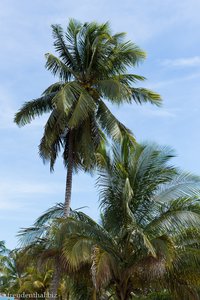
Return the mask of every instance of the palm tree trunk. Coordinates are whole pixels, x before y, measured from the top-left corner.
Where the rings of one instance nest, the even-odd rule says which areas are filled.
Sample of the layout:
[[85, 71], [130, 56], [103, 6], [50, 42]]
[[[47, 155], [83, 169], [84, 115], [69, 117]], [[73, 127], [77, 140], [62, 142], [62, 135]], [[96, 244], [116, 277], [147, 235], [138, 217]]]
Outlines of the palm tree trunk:
[[56, 261], [55, 267], [54, 271], [53, 276], [49, 289], [49, 295], [48, 300], [54, 300], [58, 298], [57, 292], [60, 280], [60, 265], [57, 259]]
[[118, 300], [128, 300], [128, 298], [126, 296], [126, 292], [122, 290], [118, 291], [117, 291], [116, 295]]
[[68, 164], [66, 180], [65, 200], [64, 207], [64, 216], [65, 218], [69, 216], [71, 203], [71, 199], [72, 183], [73, 165], [73, 134], [71, 130], [69, 134], [68, 149]]
[[123, 281], [118, 284], [117, 283], [116, 289], [116, 293], [117, 299], [122, 300], [129, 300], [130, 298], [130, 296], [128, 290], [128, 282], [127, 280], [123, 280]]
[[93, 300], [97, 300], [97, 295], [95, 287], [93, 290], [92, 299]]
[[[65, 200], [64, 205], [64, 218], [68, 217], [70, 212], [71, 198], [72, 183], [73, 165], [73, 134], [71, 130], [69, 134], [68, 149], [68, 164], [66, 180]], [[57, 292], [60, 281], [61, 276], [60, 265], [59, 259], [57, 259], [55, 265], [55, 269], [53, 274], [53, 278], [50, 285], [49, 292], [50, 295], [49, 300], [55, 300], [56, 297], [57, 299]]]

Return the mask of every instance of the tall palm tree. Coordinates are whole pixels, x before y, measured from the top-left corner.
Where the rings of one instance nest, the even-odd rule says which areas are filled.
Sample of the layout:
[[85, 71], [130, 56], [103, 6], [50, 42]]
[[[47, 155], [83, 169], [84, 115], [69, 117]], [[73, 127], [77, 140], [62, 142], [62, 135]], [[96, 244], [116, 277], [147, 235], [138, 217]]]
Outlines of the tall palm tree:
[[126, 142], [113, 148], [113, 155], [107, 157], [99, 155], [99, 161], [101, 168], [98, 181], [98, 185], [100, 189], [100, 200], [102, 211], [102, 221], [101, 226], [84, 214], [80, 220], [71, 217], [65, 220], [59, 234], [67, 236], [62, 255], [75, 270], [81, 263], [86, 262], [92, 258], [92, 275], [94, 284], [97, 290], [112, 284], [115, 291], [114, 299], [127, 300], [139, 297], [151, 291], [167, 289], [173, 295], [173, 299], [187, 299], [198, 299], [197, 290], [199, 283], [199, 277], [200, 249], [199, 245], [200, 233], [200, 178], [181, 171], [169, 165], [169, 159], [173, 156], [173, 152], [168, 148], [161, 148], [155, 145], [137, 145], [133, 148], [127, 146]]
[[94, 154], [101, 142], [105, 139], [104, 134], [119, 142], [123, 135], [127, 135], [132, 139], [130, 132], [125, 126], [116, 119], [109, 109], [104, 100], [105, 99], [114, 104], [130, 103], [134, 102], [138, 104], [145, 102], [149, 102], [156, 105], [160, 105], [161, 100], [159, 95], [149, 90], [132, 86], [138, 81], [143, 81], [144, 77], [137, 75], [128, 73], [128, 68], [136, 66], [139, 62], [145, 58], [145, 53], [138, 47], [130, 41], [125, 41], [125, 33], [112, 34], [108, 23], [102, 24], [98, 24], [94, 22], [81, 24], [79, 21], [70, 20], [65, 33], [60, 25], [52, 25], [55, 50], [58, 54], [58, 57], [49, 53], [46, 54], [46, 68], [51, 71], [53, 75], [57, 76], [59, 81], [53, 84], [46, 89], [40, 98], [25, 103], [15, 117], [15, 121], [19, 126], [23, 126], [31, 122], [34, 118], [46, 113], [51, 113], [45, 126], [44, 133], [39, 146], [39, 152], [44, 161], [50, 161], [50, 167], [53, 171], [54, 164], [61, 149], [63, 149], [63, 157], [67, 170], [65, 201], [64, 211], [66, 216], [68, 215], [71, 201], [72, 177], [73, 171], [82, 168], [87, 171], [94, 164]]

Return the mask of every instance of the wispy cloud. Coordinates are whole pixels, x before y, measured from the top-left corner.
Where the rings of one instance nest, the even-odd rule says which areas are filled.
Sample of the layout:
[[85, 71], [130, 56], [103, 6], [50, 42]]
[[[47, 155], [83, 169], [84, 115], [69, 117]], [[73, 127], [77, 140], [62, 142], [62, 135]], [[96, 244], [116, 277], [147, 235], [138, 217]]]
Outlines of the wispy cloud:
[[173, 109], [173, 111], [169, 109], [154, 109], [146, 108], [142, 108], [141, 111], [142, 114], [150, 117], [172, 118], [176, 117], [176, 115], [174, 111]]
[[17, 202], [18, 203], [13, 203], [5, 201], [2, 201], [2, 198], [0, 201], [0, 208], [1, 210], [12, 211], [17, 211], [15, 210], [20, 209], [20, 211], [23, 205], [21, 203]]
[[174, 85], [179, 83], [183, 83], [189, 81], [193, 81], [200, 78], [200, 72], [193, 72], [193, 73], [188, 75], [184, 75], [172, 78], [173, 79], [168, 79], [155, 82], [151, 82], [146, 84], [146, 88], [155, 89], [162, 88], [170, 85]]
[[56, 183], [56, 184], [43, 183], [35, 182], [28, 182], [16, 181], [18, 180], [12, 181], [11, 178], [8, 182], [7, 180], [3, 181], [1, 178], [1, 195], [6, 193], [8, 195], [14, 195], [12, 194], [18, 195], [18, 194], [22, 195], [27, 194], [54, 194], [58, 192], [62, 187], [63, 186]]
[[[62, 201], [64, 196], [64, 179], [61, 183], [49, 181], [41, 182], [30, 180], [21, 180], [14, 178], [2, 178], [1, 176], [0, 180], [1, 184], [0, 189], [0, 210], [9, 211], [25, 211], [33, 207], [37, 206], [36, 203], [39, 204], [42, 198], [44, 203], [46, 201], [48, 202], [56, 198], [55, 202], [58, 201]], [[82, 176], [74, 176], [73, 192], [75, 197], [79, 197], [79, 195], [88, 194], [94, 191], [93, 185], [89, 185], [86, 190], [85, 188], [88, 182], [88, 176], [82, 173]]]
[[13, 119], [15, 111], [15, 109], [12, 103], [12, 97], [7, 90], [0, 86], [0, 129], [3, 128], [10, 128], [14, 127]]
[[[15, 129], [18, 127], [17, 126], [14, 122], [14, 118], [15, 114], [18, 110], [20, 106], [16, 105], [15, 101], [15, 97], [7, 90], [1, 86], [0, 87], [0, 129]], [[38, 118], [37, 118], [31, 122], [31, 126], [38, 127], [44, 126], [45, 122], [46, 123], [48, 116], [49, 115], [45, 115]]]
[[[62, 189], [62, 185], [56, 184], [58, 183], [53, 184], [33, 182], [26, 182], [14, 180], [5, 180], [1, 179], [0, 200], [0, 209], [3, 210], [11, 211], [15, 210], [27, 209], [31, 203], [36, 201], [37, 197], [37, 195], [41, 196], [42, 195], [54, 195], [59, 193]], [[28, 197], [29, 201], [27, 203], [27, 199]]]
[[195, 56], [191, 57], [184, 58], [172, 59], [167, 59], [161, 62], [163, 63], [160, 63], [164, 66], [171, 67], [199, 67], [200, 65], [200, 56]]

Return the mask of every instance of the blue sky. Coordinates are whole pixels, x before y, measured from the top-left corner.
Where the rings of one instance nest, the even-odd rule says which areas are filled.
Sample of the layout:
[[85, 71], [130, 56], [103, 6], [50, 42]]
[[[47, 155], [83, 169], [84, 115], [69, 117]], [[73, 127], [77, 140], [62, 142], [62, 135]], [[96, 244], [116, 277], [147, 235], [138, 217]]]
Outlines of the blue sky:
[[[162, 108], [157, 108], [147, 105], [140, 107], [127, 105], [119, 108], [113, 107], [113, 111], [134, 133], [138, 141], [154, 141], [161, 144], [169, 145], [175, 149], [178, 157], [174, 160], [175, 164], [186, 170], [200, 174], [200, 161], [199, 157], [200, 139], [200, 39], [200, 20], [199, 16], [200, 0], [139, 0], [125, 0], [121, 1], [107, 0], [70, 1], [58, 0], [39, 1], [15, 0], [0, 0], [0, 38], [1, 42], [0, 53], [1, 60], [0, 69], [0, 134], [1, 138], [0, 157], [0, 240], [5, 240], [8, 247], [12, 248], [17, 245], [16, 233], [22, 227], [26, 227], [32, 224], [36, 217], [56, 202], [62, 202], [64, 198], [65, 172], [60, 159], [54, 173], [50, 174], [48, 166], [44, 166], [38, 155], [38, 144], [42, 134], [45, 117], [35, 121], [30, 125], [20, 129], [13, 124], [13, 115], [25, 101], [39, 97], [42, 91], [56, 80], [44, 68], [45, 60], [43, 55], [47, 52], [53, 52], [51, 30], [50, 25], [57, 23], [66, 26], [68, 19], [72, 17], [84, 22], [94, 20], [101, 22], [109, 20], [114, 32], [123, 31], [127, 32], [128, 37], [146, 51], [148, 55], [147, 60], [133, 72], [147, 77], [146, 87], [153, 89], [161, 94], [164, 102]], [[95, 179], [87, 175], [81, 174], [74, 177], [73, 190], [73, 208], [88, 206], [84, 211], [94, 218], [98, 219], [98, 197], [94, 187]]]

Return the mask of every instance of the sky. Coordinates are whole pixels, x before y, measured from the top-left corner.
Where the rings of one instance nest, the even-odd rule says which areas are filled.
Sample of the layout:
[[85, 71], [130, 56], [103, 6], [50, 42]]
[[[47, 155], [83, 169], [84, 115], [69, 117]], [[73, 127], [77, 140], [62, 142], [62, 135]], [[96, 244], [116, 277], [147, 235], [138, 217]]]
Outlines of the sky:
[[[114, 114], [127, 126], [131, 129], [139, 142], [150, 141], [156, 142], [162, 145], [168, 145], [175, 149], [177, 156], [172, 162], [183, 169], [200, 175], [200, 160], [199, 156], [200, 140], [200, 28], [200, 20], [199, 16], [200, 0], [125, 0], [121, 1], [111, 0], [76, 0], [70, 1], [60, 0], [36, 1], [18, 0], [0, 0], [0, 39], [1, 43], [0, 52], [0, 208], [0, 240], [5, 240], [8, 248], [18, 247], [16, 233], [22, 228], [30, 226], [38, 216], [54, 204], [64, 200], [65, 179], [66, 171], [63, 167], [61, 157], [57, 164], [54, 173], [50, 173], [48, 165], [44, 165], [38, 154], [38, 145], [41, 138], [46, 117], [41, 118], [22, 128], [18, 128], [13, 122], [14, 115], [24, 102], [39, 97], [44, 89], [57, 80], [45, 69], [45, 53], [54, 52], [51, 28], [51, 24], [60, 24], [65, 28], [70, 18], [75, 18], [83, 22], [87, 21], [110, 22], [113, 32], [127, 32], [127, 37], [147, 52], [147, 60], [132, 72], [144, 76], [148, 79], [143, 85], [161, 94], [163, 101], [163, 108], [157, 108], [150, 105], [137, 106], [133, 104], [119, 107], [111, 107]], [[86, 206], [83, 211], [98, 221], [98, 194], [95, 187], [95, 177], [83, 174], [74, 175], [72, 202], [72, 209]]]

